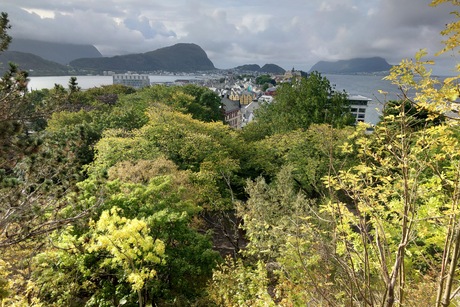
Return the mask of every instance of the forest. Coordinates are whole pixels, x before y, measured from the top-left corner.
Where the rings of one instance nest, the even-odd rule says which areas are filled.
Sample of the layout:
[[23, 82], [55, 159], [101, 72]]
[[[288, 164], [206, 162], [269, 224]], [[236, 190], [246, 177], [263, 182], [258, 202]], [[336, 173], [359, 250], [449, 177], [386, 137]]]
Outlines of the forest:
[[[68, 87], [56, 85], [53, 89], [27, 91], [27, 73], [12, 63], [0, 82], [0, 300], [2, 306], [416, 306], [454, 306], [460, 303], [460, 152], [458, 114], [452, 110], [459, 98], [458, 76], [440, 80], [432, 76], [426, 50], [420, 50], [412, 60], [404, 60], [392, 68], [387, 78], [400, 88], [399, 100], [387, 101], [379, 124], [369, 134], [365, 124], [355, 124], [347, 106], [347, 94], [335, 91], [327, 79], [316, 72], [278, 87], [275, 103], [263, 105], [256, 114], [256, 120], [241, 130], [235, 130], [224, 124], [219, 97], [209, 89], [195, 85], [171, 86], [156, 85], [137, 90], [119, 85], [103, 86], [81, 91], [76, 77], [70, 77]], [[445, 48], [438, 53], [459, 52], [460, 20], [456, 13], [457, 21], [447, 25], [441, 34]], [[6, 51], [10, 42], [8, 14], [2, 13], [0, 19], [0, 51]], [[433, 0], [434, 9], [439, 5], [460, 6], [455, 0]]]

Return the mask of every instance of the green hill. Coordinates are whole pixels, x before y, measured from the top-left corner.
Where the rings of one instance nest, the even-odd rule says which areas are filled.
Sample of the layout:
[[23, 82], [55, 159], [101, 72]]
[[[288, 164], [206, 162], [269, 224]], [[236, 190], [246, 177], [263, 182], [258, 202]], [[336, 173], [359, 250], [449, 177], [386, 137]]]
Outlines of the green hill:
[[207, 71], [215, 69], [214, 64], [210, 61], [205, 52], [202, 48], [195, 44], [189, 44], [182, 43], [159, 49], [150, 52], [139, 54], [132, 54], [119, 56], [98, 58], [85, 58], [74, 60], [69, 64], [76, 69], [94, 72], [101, 72], [107, 70], [119, 72], [132, 71], [144, 72], [151, 71], [156, 71], [160, 70], [172, 72], [184, 72]]
[[261, 67], [259, 71], [263, 73], [279, 74], [283, 74], [285, 73], [285, 69], [275, 64], [266, 64], [262, 67]]

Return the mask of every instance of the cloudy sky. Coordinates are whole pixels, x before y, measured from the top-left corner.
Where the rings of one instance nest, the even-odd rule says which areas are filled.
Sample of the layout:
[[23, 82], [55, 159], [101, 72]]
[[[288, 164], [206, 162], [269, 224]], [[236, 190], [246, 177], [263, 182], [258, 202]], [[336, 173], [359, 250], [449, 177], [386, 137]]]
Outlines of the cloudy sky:
[[438, 65], [434, 68], [435, 73], [449, 73], [458, 61], [452, 53], [440, 58], [432, 56], [441, 49], [441, 37], [439, 33], [454, 18], [449, 12], [455, 9], [448, 3], [435, 8], [428, 6], [431, 0], [195, 0], [3, 0], [0, 10], [8, 13], [12, 27], [10, 33], [13, 37], [37, 39], [47, 41], [92, 44], [105, 56], [146, 52], [181, 42], [194, 43], [202, 47], [217, 68], [229, 68], [244, 64], [258, 64], [275, 63], [286, 69], [292, 68], [308, 70], [319, 60], [329, 61], [359, 57], [382, 56], [391, 64], [398, 64], [402, 58], [412, 58], [419, 49], [425, 48]]

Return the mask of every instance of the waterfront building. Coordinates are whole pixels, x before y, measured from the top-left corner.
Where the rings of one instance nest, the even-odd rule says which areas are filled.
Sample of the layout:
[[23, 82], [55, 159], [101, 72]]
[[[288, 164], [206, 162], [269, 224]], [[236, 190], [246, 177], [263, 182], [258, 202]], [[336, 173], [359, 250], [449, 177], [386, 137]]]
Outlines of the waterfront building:
[[116, 74], [114, 75], [113, 76], [113, 84], [120, 84], [136, 88], [140, 88], [148, 86], [150, 86], [150, 80], [148, 75], [140, 74]]

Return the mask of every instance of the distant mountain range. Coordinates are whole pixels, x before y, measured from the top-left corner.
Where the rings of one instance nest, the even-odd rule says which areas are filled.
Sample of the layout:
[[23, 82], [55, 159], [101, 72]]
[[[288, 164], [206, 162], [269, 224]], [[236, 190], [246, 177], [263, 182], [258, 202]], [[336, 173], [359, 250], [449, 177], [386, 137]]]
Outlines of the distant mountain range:
[[200, 46], [193, 44], [180, 43], [175, 45], [140, 54], [131, 54], [119, 56], [98, 58], [84, 58], [75, 60], [69, 63], [74, 69], [98, 72], [105, 71], [159, 71], [159, 70], [171, 72], [185, 72], [206, 71], [215, 70], [214, 64], [210, 61], [205, 52]]
[[310, 72], [317, 71], [321, 73], [340, 74], [372, 73], [382, 72], [390, 70], [392, 66], [384, 59], [380, 57], [371, 57], [369, 58], [355, 58], [348, 60], [341, 60], [333, 62], [324, 61], [320, 61], [313, 66], [310, 70]]
[[[44, 42], [35, 40], [13, 39], [7, 51], [0, 53], [0, 74], [8, 69], [8, 62], [17, 63], [20, 68], [29, 71], [30, 75], [58, 75], [81, 74], [100, 74], [104, 71], [125, 72], [129, 71], [142, 72], [164, 71], [173, 72], [191, 72], [216, 70], [214, 65], [201, 47], [195, 44], [180, 43], [172, 46], [158, 49], [150, 52], [109, 57], [103, 57], [93, 45], [84, 45]], [[358, 73], [373, 73], [387, 71], [392, 67], [385, 59], [378, 57], [358, 58], [333, 62], [321, 61], [315, 64], [310, 71], [318, 71], [322, 73], [353, 74]], [[284, 74], [286, 69], [274, 64], [266, 64], [261, 67], [256, 64], [246, 64], [232, 69], [241, 73], [249, 72], [275, 74]]]
[[67, 65], [72, 61], [79, 58], [99, 58], [103, 56], [93, 45], [73, 44], [49, 42], [27, 39], [20, 39], [14, 38], [8, 48], [9, 51], [17, 51], [25, 53], [30, 53], [38, 56], [46, 60], [55, 62], [63, 65]]

